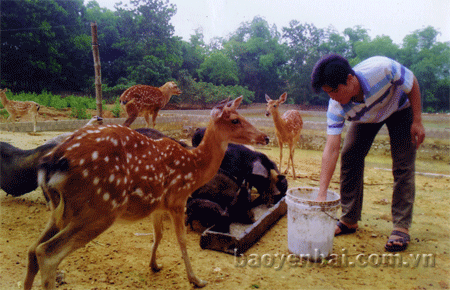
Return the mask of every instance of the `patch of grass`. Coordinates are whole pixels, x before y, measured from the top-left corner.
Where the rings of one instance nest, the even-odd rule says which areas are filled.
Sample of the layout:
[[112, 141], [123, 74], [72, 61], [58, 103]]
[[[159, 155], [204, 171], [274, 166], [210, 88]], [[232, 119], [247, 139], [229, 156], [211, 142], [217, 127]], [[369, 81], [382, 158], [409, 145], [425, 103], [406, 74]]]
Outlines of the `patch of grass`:
[[119, 118], [120, 117], [121, 109], [122, 111], [120, 104], [119, 98], [117, 98], [114, 105], [113, 109], [111, 111], [113, 115], [115, 118]]
[[1, 116], [6, 119], [7, 118], [9, 117], [9, 113], [5, 110], [7, 109], [1, 109], [0, 112], [0, 116]]

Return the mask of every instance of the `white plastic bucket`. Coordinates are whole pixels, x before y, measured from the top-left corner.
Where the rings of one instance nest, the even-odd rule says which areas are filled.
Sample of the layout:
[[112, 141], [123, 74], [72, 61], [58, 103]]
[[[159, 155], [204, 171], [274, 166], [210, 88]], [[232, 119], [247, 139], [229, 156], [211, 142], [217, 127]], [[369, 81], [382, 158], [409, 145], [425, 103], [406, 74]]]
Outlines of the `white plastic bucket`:
[[318, 188], [302, 187], [292, 188], [287, 191], [285, 199], [288, 207], [288, 248], [291, 253], [298, 255], [302, 258], [308, 259], [312, 261], [319, 262], [330, 255], [332, 250], [337, 215], [337, 211], [340, 205], [340, 198], [337, 193], [328, 190], [326, 201], [322, 202], [315, 202], [318, 192]]

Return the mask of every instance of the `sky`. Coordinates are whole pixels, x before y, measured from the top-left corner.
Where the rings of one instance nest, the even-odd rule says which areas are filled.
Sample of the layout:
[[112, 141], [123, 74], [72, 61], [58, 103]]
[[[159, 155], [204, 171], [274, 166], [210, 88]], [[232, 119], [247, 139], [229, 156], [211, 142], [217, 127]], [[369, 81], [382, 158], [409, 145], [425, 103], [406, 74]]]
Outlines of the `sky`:
[[[251, 22], [256, 15], [262, 17], [271, 25], [275, 24], [280, 32], [283, 27], [288, 27], [291, 20], [312, 24], [318, 28], [326, 28], [332, 26], [341, 35], [346, 28], [352, 28], [359, 25], [368, 30], [369, 35], [372, 39], [377, 36], [387, 35], [397, 44], [402, 44], [403, 38], [416, 30], [431, 26], [441, 33], [436, 40], [440, 42], [450, 42], [450, 0], [297, 0], [168, 0], [177, 6], [177, 14], [170, 20], [175, 29], [175, 35], [183, 38], [187, 42], [198, 28], [202, 29], [206, 44], [212, 37], [226, 37], [234, 32], [244, 22]], [[103, 7], [114, 10], [114, 6], [119, 0], [95, 0]], [[121, 0], [125, 4], [130, 0]]]

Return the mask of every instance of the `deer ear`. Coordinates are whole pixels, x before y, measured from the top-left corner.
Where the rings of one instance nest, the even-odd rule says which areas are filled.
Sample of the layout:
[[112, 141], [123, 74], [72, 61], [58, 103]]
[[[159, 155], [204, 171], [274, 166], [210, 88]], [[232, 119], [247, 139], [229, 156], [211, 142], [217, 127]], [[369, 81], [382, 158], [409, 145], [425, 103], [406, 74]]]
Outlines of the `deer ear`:
[[286, 92], [282, 94], [279, 99], [281, 103], [284, 103], [286, 101], [287, 97], [287, 93]]
[[230, 99], [231, 98], [226, 98], [228, 99], [225, 99], [218, 103], [214, 108], [215, 109], [222, 109], [226, 106], [224, 105], [227, 105]]
[[266, 102], [270, 102], [271, 100], [271, 98], [266, 94], [265, 93], [265, 98]]
[[213, 108], [211, 112], [211, 118], [215, 121], [219, 119], [222, 115], [223, 110], [220, 108]]
[[232, 101], [228, 102], [227, 107], [231, 109], [232, 110], [236, 110], [239, 106], [241, 103], [243, 99], [243, 96], [241, 96]]
[[223, 100], [216, 105], [212, 110], [211, 113], [211, 117], [214, 119], [212, 120], [216, 120], [220, 118], [221, 118], [223, 111], [224, 107], [226, 106], [229, 101], [229, 98]]

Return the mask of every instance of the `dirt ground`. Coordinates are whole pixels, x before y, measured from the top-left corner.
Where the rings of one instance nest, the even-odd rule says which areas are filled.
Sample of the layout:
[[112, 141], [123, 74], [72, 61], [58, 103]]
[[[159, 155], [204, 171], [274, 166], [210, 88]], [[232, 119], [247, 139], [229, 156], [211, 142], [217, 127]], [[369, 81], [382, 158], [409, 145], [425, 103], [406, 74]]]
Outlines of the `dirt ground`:
[[[287, 216], [282, 217], [264, 236], [241, 257], [199, 248], [200, 233], [187, 230], [188, 251], [193, 268], [198, 277], [209, 282], [205, 289], [450, 289], [450, 239], [449, 218], [450, 176], [449, 164], [434, 160], [425, 162], [437, 175], [416, 175], [416, 199], [413, 222], [410, 232], [412, 240], [407, 250], [401, 253], [392, 262], [383, 248], [392, 229], [390, 209], [391, 190], [393, 180], [390, 168], [389, 158], [374, 156], [367, 163], [365, 174], [365, 195], [362, 220], [356, 234], [334, 238], [333, 251], [334, 259], [314, 263], [286, 258], [290, 255], [287, 244]], [[167, 217], [164, 222], [164, 236], [158, 251], [158, 262], [164, 266], [160, 272], [154, 274], [149, 267], [152, 239], [152, 230], [149, 218], [130, 224], [115, 224], [96, 239], [63, 260], [58, 269], [63, 277], [58, 289], [190, 289], [181, 255], [170, 219]], [[44, 227], [50, 214], [46, 207], [41, 189], [17, 198], [8, 196], [0, 189], [0, 215], [1, 219], [0, 238], [0, 289], [22, 289], [27, 262], [27, 249], [37, 238]], [[297, 178], [288, 175], [289, 187], [318, 187], [321, 152], [296, 149], [295, 161]], [[62, 132], [19, 133], [1, 132], [0, 140], [23, 149], [34, 148]], [[278, 148], [257, 148], [278, 162]], [[332, 181], [331, 190], [339, 191], [338, 170]], [[35, 280], [33, 289], [40, 289], [41, 283], [39, 273]]]

